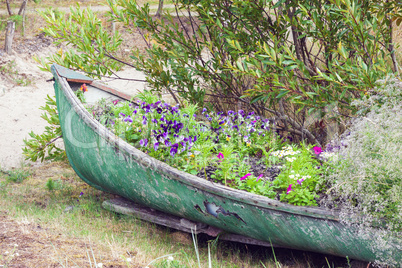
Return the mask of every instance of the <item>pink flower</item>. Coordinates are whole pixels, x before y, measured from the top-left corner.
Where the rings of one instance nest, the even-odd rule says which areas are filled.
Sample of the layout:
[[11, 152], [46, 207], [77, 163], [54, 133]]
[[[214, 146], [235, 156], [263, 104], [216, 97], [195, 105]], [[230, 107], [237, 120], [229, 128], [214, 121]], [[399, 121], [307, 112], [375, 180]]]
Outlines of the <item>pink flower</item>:
[[240, 180], [244, 180], [245, 179], [249, 176], [251, 176], [250, 172], [249, 174], [248, 172], [246, 175], [240, 178]]
[[314, 146], [316, 147], [313, 147], [314, 152], [317, 156], [318, 155], [322, 152], [322, 148], [318, 146]]
[[258, 182], [263, 176], [263, 174], [261, 174], [258, 176], [256, 181]]
[[224, 160], [224, 156], [221, 152], [217, 155], [218, 159], [220, 159], [219, 162], [222, 162], [223, 158]]
[[113, 103], [114, 105], [118, 105], [116, 104], [121, 100], [114, 100]]
[[287, 194], [289, 194], [292, 190], [292, 184], [290, 184], [288, 188], [287, 189], [286, 195]]
[[302, 185], [303, 180], [304, 181], [303, 177], [302, 179], [298, 179], [297, 182], [299, 185]]

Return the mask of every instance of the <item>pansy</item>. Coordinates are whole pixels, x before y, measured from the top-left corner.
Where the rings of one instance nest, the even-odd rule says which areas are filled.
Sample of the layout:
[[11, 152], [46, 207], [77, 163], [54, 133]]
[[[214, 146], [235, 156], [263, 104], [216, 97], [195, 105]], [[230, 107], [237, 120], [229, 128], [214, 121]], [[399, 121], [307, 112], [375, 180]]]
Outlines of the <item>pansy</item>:
[[170, 150], [170, 154], [172, 157], [177, 153], [178, 147], [179, 145], [176, 143], [172, 145]]
[[148, 142], [149, 141], [145, 138], [146, 139], [141, 139], [139, 142], [140, 146], [142, 147], [147, 146]]
[[127, 122], [132, 123], [133, 121], [131, 117], [129, 116], [127, 116], [124, 120], [124, 122]]
[[157, 141], [154, 145], [154, 150], [157, 151], [159, 147], [160, 143], [158, 142]]
[[250, 172], [249, 174], [248, 172], [247, 174], [240, 178], [240, 180], [244, 180], [249, 176], [251, 176]]

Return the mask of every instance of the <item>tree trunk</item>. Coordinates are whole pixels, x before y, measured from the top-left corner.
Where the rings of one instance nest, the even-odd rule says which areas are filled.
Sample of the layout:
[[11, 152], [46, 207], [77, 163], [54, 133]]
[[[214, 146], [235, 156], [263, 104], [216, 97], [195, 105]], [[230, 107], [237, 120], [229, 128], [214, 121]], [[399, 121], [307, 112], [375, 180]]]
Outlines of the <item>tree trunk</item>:
[[[27, 0], [24, 0], [23, 6], [24, 4], [24, 6], [22, 14], [22, 33], [25, 38], [25, 15], [27, 7]], [[22, 6], [21, 7], [22, 9]], [[21, 12], [21, 9], [20, 10]]]
[[18, 14], [19, 15], [21, 15], [24, 11], [25, 13], [25, 8], [27, 4], [27, 0], [23, 0], [23, 2], [20, 7]]
[[8, 13], [11, 17], [13, 14], [11, 9], [10, 6], [9, 0], [6, 0], [6, 4], [8, 12]]
[[5, 45], [4, 49], [7, 54], [11, 54], [12, 52], [12, 45], [15, 28], [15, 22], [13, 21], [8, 21], [7, 24], [6, 34], [5, 41]]
[[156, 13], [156, 17], [160, 17], [163, 9], [163, 0], [159, 0], [159, 2], [158, 9]]

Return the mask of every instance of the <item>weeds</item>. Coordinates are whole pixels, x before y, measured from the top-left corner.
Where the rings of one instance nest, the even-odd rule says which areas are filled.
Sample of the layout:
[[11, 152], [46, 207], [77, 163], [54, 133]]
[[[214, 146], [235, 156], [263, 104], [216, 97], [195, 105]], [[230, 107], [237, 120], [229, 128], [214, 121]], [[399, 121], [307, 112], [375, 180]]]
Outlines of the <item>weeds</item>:
[[17, 183], [21, 183], [31, 175], [31, 171], [20, 168], [22, 169], [16, 169], [8, 171], [5, 171], [0, 169], [1, 175], [1, 176], [6, 178], [5, 182], [3, 183], [10, 182]]
[[25, 75], [26, 74], [22, 74], [16, 69], [16, 65], [15, 61], [10, 61], [0, 66], [0, 74], [7, 76], [15, 84], [19, 86], [28, 86], [32, 84], [32, 80]]

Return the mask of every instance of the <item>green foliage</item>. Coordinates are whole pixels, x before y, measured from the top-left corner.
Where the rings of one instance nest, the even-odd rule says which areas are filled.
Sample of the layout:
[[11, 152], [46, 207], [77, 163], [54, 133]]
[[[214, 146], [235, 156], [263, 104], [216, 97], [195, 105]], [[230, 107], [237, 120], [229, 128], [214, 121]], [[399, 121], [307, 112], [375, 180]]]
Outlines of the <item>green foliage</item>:
[[62, 133], [58, 116], [56, 102], [54, 99], [47, 95], [46, 101], [46, 105], [41, 107], [41, 110], [45, 111], [41, 117], [48, 122], [49, 125], [45, 127], [45, 131], [41, 134], [35, 134], [32, 130], [29, 134], [31, 138], [29, 139], [24, 139], [25, 146], [22, 150], [26, 160], [30, 160], [34, 162], [39, 159], [43, 162], [45, 160], [50, 160], [54, 161], [66, 159], [66, 155], [64, 150], [56, 146], [55, 141], [62, 137]]
[[5, 30], [7, 26], [7, 22], [10, 21], [14, 21], [15, 23], [16, 28], [21, 26], [22, 25], [23, 17], [22, 15], [14, 15], [7, 17], [7, 19], [1, 19], [0, 22], [0, 31], [4, 31]]
[[60, 52], [41, 62], [48, 67], [50, 62], [56, 62], [61, 65], [86, 71], [95, 75], [110, 74], [125, 64], [145, 73], [152, 91], [159, 93], [167, 90], [179, 104], [184, 100], [202, 107], [208, 107], [221, 111], [244, 109], [274, 119], [278, 122], [277, 128], [308, 139], [312, 143], [320, 143], [325, 137], [319, 140], [308, 130], [307, 117], [316, 110], [320, 116], [316, 120], [320, 120], [328, 112], [335, 114], [335, 119], [357, 111], [351, 102], [362, 97], [366, 92], [373, 88], [376, 81], [397, 68], [392, 40], [392, 21], [402, 22], [402, 15], [396, 1], [319, 0], [285, 1], [260, 0], [230, 1], [199, 0], [195, 1], [181, 0], [174, 1], [176, 17], [169, 14], [159, 17], [150, 16], [149, 4], [141, 7], [135, 1], [119, 0], [108, 0], [110, 20], [123, 24], [126, 30], [141, 33], [147, 45], [146, 53], [134, 52], [129, 59], [119, 57], [117, 51], [122, 41], [118, 34], [107, 33], [98, 18], [89, 10], [72, 9], [71, 17], [59, 16], [49, 10], [42, 14], [48, 25], [43, 31], [57, 39], [56, 43], [70, 43], [74, 49], [64, 53]]
[[[330, 201], [336, 203], [344, 210], [345, 221], [367, 225], [378, 225], [389, 230], [401, 232], [402, 228], [402, 143], [401, 135], [402, 129], [401, 105], [402, 101], [401, 90], [402, 86], [399, 80], [391, 80], [378, 85], [363, 101], [359, 101], [356, 105], [365, 111], [364, 116], [359, 117], [354, 121], [347, 134], [341, 137], [338, 160], [334, 164], [333, 173], [329, 174], [328, 179], [332, 184], [331, 193], [332, 197]], [[358, 215], [353, 217], [349, 215]]]
[[111, 36], [104, 28], [100, 19], [93, 13], [91, 9], [86, 9], [82, 10], [78, 4], [75, 8], [70, 7], [70, 14], [68, 18], [53, 10], [49, 9], [41, 13], [48, 26], [42, 30], [48, 35], [56, 39], [55, 43], [58, 44], [65, 42], [73, 45], [73, 48], [63, 52], [62, 50], [48, 58], [48, 62], [41, 60], [43, 70], [50, 70], [50, 62], [59, 64], [72, 69], [84, 71], [98, 77], [102, 75], [111, 75], [113, 70], [119, 70], [122, 64], [111, 55], [116, 52], [121, 42], [121, 38], [117, 32]]
[[53, 191], [55, 188], [55, 183], [50, 177], [46, 183], [46, 187], [49, 191]]
[[29, 170], [21, 169], [12, 169], [14, 170], [6, 171], [0, 170], [1, 173], [6, 177], [6, 181], [8, 182], [21, 183], [31, 175], [31, 173]]
[[[246, 114], [242, 111], [236, 113], [232, 111], [227, 114], [208, 112], [204, 108], [201, 114], [197, 114], [197, 105], [189, 105], [180, 109], [178, 105], [173, 107], [160, 101], [148, 104], [142, 100], [156, 100], [152, 94], [147, 92], [136, 96], [141, 99], [140, 105], [129, 101], [115, 103], [108, 105], [101, 101], [101, 107], [107, 107], [105, 113], [110, 114], [110, 120], [105, 121], [106, 126], [123, 139], [147, 154], [172, 166], [191, 174], [235, 188], [273, 198], [296, 205], [307, 206], [317, 206], [318, 193], [323, 191], [321, 175], [326, 171], [326, 163], [316, 158], [311, 147], [304, 144], [292, 147], [276, 137], [272, 132], [268, 121], [252, 113]], [[265, 170], [254, 170], [251, 165], [259, 165], [260, 163], [281, 164], [281, 170], [279, 176], [265, 177]], [[206, 121], [196, 121], [198, 117], [205, 117]], [[293, 185], [292, 190], [288, 189], [289, 185]], [[90, 109], [99, 110], [93, 107]]]

